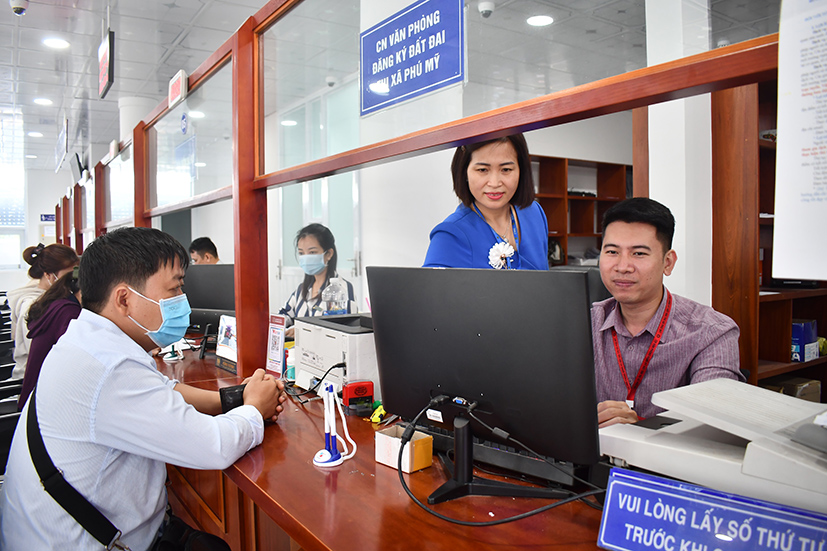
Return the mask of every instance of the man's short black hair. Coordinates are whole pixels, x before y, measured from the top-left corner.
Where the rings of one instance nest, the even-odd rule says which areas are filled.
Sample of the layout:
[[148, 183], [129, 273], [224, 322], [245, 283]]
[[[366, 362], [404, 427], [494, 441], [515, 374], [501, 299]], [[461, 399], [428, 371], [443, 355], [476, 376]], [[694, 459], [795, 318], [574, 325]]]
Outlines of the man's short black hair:
[[84, 250], [79, 267], [79, 276], [83, 307], [97, 313], [101, 312], [107, 303], [110, 293], [115, 286], [121, 283], [126, 283], [140, 292], [144, 290], [147, 279], [156, 273], [167, 264], [174, 265], [176, 258], [184, 270], [188, 267], [189, 257], [184, 248], [175, 238], [157, 229], [141, 227], [129, 227], [116, 229], [97, 238]]
[[610, 207], [604, 214], [602, 224], [602, 230], [605, 235], [606, 228], [613, 222], [644, 223], [653, 226], [656, 231], [657, 240], [664, 246], [664, 254], [671, 249], [675, 226], [675, 220], [670, 210], [662, 204], [649, 198], [636, 197], [624, 200]]
[[192, 241], [189, 248], [189, 253], [196, 253], [203, 258], [208, 253], [217, 259], [218, 257], [217, 249], [215, 245], [209, 237], [201, 237]]

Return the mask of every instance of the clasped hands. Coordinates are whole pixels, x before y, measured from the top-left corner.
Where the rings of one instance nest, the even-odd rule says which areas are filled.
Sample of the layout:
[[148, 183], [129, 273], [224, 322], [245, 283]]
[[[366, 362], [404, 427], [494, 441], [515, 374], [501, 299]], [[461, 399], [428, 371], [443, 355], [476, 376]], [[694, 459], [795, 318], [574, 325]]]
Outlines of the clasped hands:
[[283, 411], [283, 404], [287, 399], [287, 395], [285, 394], [283, 381], [264, 371], [264, 369], [257, 369], [252, 376], [247, 378], [243, 382], [246, 386], [243, 394], [244, 404], [254, 405], [261, 413], [263, 418], [274, 422], [278, 419], [278, 415]]

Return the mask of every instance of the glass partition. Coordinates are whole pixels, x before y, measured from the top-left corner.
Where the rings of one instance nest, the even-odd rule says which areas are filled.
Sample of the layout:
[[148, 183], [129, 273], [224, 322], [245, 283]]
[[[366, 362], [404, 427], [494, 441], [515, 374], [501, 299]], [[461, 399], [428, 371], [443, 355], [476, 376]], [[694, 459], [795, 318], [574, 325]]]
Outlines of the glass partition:
[[[264, 175], [340, 152], [329, 133], [344, 127], [362, 146], [634, 70], [778, 31], [780, 0], [756, 2], [716, 2], [641, 0], [562, 2], [498, 2], [487, 18], [478, 11], [477, 2], [465, 2], [466, 74], [463, 83], [359, 117], [359, 33], [395, 14], [405, 3], [376, 0], [304, 0], [262, 34]], [[352, 82], [347, 94], [334, 95]]]
[[107, 166], [108, 176], [106, 180], [107, 188], [105, 195], [106, 200], [105, 213], [105, 219], [108, 228], [110, 222], [121, 222], [134, 219], [134, 177], [132, 147], [130, 146], [123, 149], [116, 158], [109, 162]]
[[226, 63], [197, 88], [189, 93], [187, 98], [168, 112], [148, 130], [149, 167], [149, 208], [172, 204], [211, 191], [233, 185], [232, 131], [232, 63]]

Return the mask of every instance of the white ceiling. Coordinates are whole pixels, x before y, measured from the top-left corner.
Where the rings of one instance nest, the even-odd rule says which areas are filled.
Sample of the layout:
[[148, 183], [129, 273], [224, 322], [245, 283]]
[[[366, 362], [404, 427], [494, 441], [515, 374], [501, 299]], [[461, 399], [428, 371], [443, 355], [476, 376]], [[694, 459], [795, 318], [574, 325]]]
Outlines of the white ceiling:
[[[69, 151], [83, 154], [90, 143], [105, 144], [119, 137], [117, 97], [144, 96], [160, 102], [166, 95], [169, 79], [181, 68], [191, 73], [249, 17], [263, 5], [266, 0], [32, 0], [25, 16], [14, 16], [5, 0], [0, 1], [0, 160], [36, 155], [38, 159], [26, 159], [26, 168], [55, 169], [54, 150], [64, 114], [69, 120]], [[467, 0], [468, 81], [499, 92], [484, 96], [478, 110], [494, 108], [511, 101], [544, 94], [646, 66], [644, 0], [500, 0], [490, 18], [479, 17], [476, 0]], [[267, 92], [267, 112], [295, 103], [325, 87], [325, 77], [345, 78], [358, 72], [359, 0], [307, 0], [291, 12], [289, 24], [280, 24], [268, 33], [265, 48], [267, 86], [275, 86], [275, 100]], [[709, 21], [710, 46], [738, 42], [777, 31], [780, 0], [711, 0], [707, 2], [683, 0]], [[97, 98], [97, 52], [109, 4], [111, 29], [115, 32], [115, 83], [104, 100]], [[548, 28], [531, 28], [524, 23], [527, 16], [540, 13], [551, 14], [556, 22]], [[51, 50], [42, 44], [44, 37], [59, 36], [72, 44], [66, 51]], [[11, 119], [22, 120], [22, 132], [40, 131], [43, 138], [22, 137]], [[35, 106], [34, 98], [51, 98], [52, 106]]]

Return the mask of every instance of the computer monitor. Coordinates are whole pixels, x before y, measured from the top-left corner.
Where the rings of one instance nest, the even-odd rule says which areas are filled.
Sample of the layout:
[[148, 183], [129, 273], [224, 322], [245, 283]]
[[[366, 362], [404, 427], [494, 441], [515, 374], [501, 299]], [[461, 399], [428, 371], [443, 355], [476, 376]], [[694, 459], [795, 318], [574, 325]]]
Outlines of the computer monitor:
[[207, 265], [192, 265], [188, 268], [184, 280], [184, 291], [188, 298], [192, 311], [190, 319], [190, 331], [196, 333], [204, 333], [207, 325], [211, 325], [210, 334], [215, 334], [218, 330], [220, 315], [235, 316], [234, 271], [234, 264], [209, 264]]
[[[587, 273], [575, 271], [526, 271], [377, 267], [367, 267], [378, 368], [384, 409], [410, 421], [438, 394], [478, 404], [473, 414], [489, 425], [503, 430], [541, 455], [582, 465], [595, 464], [600, 457]], [[457, 419], [468, 418], [464, 408], [448, 402], [427, 413], [428, 422], [453, 429], [457, 446]], [[471, 418], [470, 427], [476, 437], [496, 441], [496, 437]], [[488, 495], [513, 495], [509, 493], [484, 493]]]
[[588, 278], [589, 294], [590, 303], [598, 302], [609, 298], [612, 296], [603, 283], [599, 267], [595, 266], [569, 265], [560, 265], [549, 268], [552, 271], [569, 271], [586, 273]]

